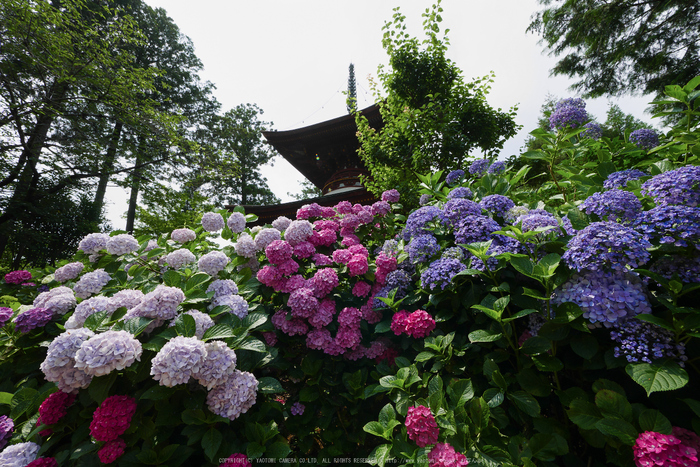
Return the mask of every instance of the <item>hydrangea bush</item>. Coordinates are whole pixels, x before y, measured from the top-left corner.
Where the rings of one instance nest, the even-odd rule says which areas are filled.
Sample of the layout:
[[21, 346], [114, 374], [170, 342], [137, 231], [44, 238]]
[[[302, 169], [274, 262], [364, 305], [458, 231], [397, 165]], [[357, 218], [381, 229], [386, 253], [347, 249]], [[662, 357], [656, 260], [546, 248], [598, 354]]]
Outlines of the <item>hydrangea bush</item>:
[[[551, 163], [553, 191], [533, 192], [520, 186], [528, 167], [513, 173], [503, 162], [480, 159], [453, 172], [422, 175], [422, 207], [404, 213], [400, 192], [391, 189], [373, 204], [305, 205], [291, 219], [279, 218], [265, 226], [251, 227], [244, 211], [204, 213], [201, 226], [184, 226], [155, 239], [119, 233], [87, 235], [75, 256], [55, 269], [9, 272], [0, 285], [0, 465], [168, 465], [339, 464], [443, 466], [604, 466], [697, 465], [700, 446], [700, 399], [697, 395], [700, 325], [699, 224], [700, 175], [695, 154], [679, 157], [673, 133], [652, 150], [670, 159], [618, 170], [609, 151], [601, 150], [599, 164], [579, 164], [576, 155], [590, 147], [585, 106], [575, 98], [558, 105], [542, 156]], [[563, 174], [576, 168], [578, 176], [567, 179]]]

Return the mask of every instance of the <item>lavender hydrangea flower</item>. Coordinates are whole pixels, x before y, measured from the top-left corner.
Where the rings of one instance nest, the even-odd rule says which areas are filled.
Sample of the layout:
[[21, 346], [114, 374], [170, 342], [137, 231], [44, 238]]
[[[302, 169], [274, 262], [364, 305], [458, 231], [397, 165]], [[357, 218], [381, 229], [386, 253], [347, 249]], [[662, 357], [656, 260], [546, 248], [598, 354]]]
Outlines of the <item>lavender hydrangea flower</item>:
[[555, 109], [552, 113], [549, 119], [551, 129], [579, 128], [578, 127], [588, 120], [588, 115], [585, 109], [585, 102], [579, 98], [569, 98], [560, 100], [556, 105]]
[[637, 169], [626, 169], [628, 170], [618, 171], [610, 174], [603, 183], [604, 189], [624, 188], [627, 186], [627, 182], [631, 180], [635, 180], [649, 175]]
[[105, 310], [111, 313], [124, 306], [128, 310], [133, 308], [140, 304], [144, 297], [144, 293], [139, 290], [129, 289], [125, 289], [118, 292], [109, 298], [109, 303]]
[[298, 402], [296, 402], [291, 406], [290, 411], [291, 414], [296, 416], [303, 415], [305, 409], [304, 405]]
[[292, 222], [289, 218], [282, 216], [280, 216], [271, 223], [273, 227], [281, 232], [284, 232], [291, 223]]
[[185, 248], [181, 248], [170, 253], [165, 257], [165, 262], [171, 267], [176, 270], [181, 268], [188, 264], [194, 263], [196, 259], [195, 255], [189, 250]]
[[228, 347], [226, 343], [221, 341], [215, 341], [204, 344], [207, 353], [198, 371], [192, 373], [192, 377], [209, 390], [221, 384], [234, 372], [236, 367], [237, 357], [234, 351]]
[[14, 430], [14, 421], [9, 417], [3, 414], [0, 418], [0, 450], [6, 446], [8, 442], [11, 437]]
[[100, 292], [105, 285], [111, 280], [111, 276], [101, 268], [94, 271], [84, 274], [77, 283], [73, 287], [76, 296], [84, 299]]
[[7, 307], [0, 307], [0, 328], [4, 326], [10, 319], [14, 313], [14, 312], [11, 308]]
[[439, 287], [442, 291], [448, 286], [456, 274], [457, 274], [467, 268], [460, 260], [452, 258], [441, 258], [431, 263], [429, 267], [421, 274], [421, 287], [427, 290], [435, 290]]
[[234, 244], [234, 248], [237, 254], [244, 257], [249, 258], [254, 258], [258, 250], [253, 239], [253, 237], [246, 233], [242, 233], [238, 238], [236, 243]]
[[515, 206], [515, 204], [511, 199], [507, 197], [502, 195], [495, 194], [486, 196], [480, 201], [479, 205], [485, 210], [491, 213], [496, 216], [502, 216], [509, 210]]
[[199, 270], [208, 274], [211, 276], [217, 276], [219, 272], [223, 270], [229, 262], [230, 260], [225, 254], [219, 251], [211, 251], [201, 257], [198, 263]]
[[285, 231], [285, 240], [293, 246], [295, 246], [309, 239], [313, 234], [313, 225], [309, 221], [303, 220], [295, 220], [297, 221], [292, 221]]
[[16, 330], [22, 333], [26, 333], [34, 329], [42, 327], [49, 323], [53, 317], [53, 313], [51, 310], [44, 308], [34, 308], [21, 313], [16, 316], [13, 321], [15, 325]]
[[137, 316], [161, 320], [169, 320], [177, 316], [177, 307], [186, 299], [183, 291], [176, 287], [170, 287], [163, 285], [158, 285], [155, 290], [145, 295], [139, 304], [133, 308], [129, 310], [129, 318], [125, 314], [124, 320]]
[[657, 205], [665, 204], [674, 205], [683, 205], [693, 207], [697, 207], [700, 203], [700, 166], [687, 166], [657, 175], [648, 180], [642, 184], [642, 194], [651, 196]]
[[674, 333], [650, 323], [635, 319], [625, 319], [614, 323], [613, 328], [610, 333], [611, 339], [618, 344], [614, 349], [614, 357], [624, 357], [629, 363], [644, 362], [652, 364], [654, 360], [669, 358], [677, 361], [682, 368], [687, 360], [685, 353], [685, 347], [683, 343], [675, 344], [674, 339]]
[[571, 302], [580, 306], [583, 311], [583, 316], [592, 323], [601, 322], [604, 326], [609, 327], [618, 320], [634, 316], [640, 313], [651, 313], [651, 307], [647, 298], [642, 281], [636, 273], [620, 271], [584, 271], [572, 275], [569, 280], [554, 291], [551, 302], [554, 306], [566, 302]]
[[110, 238], [108, 234], [98, 233], [92, 233], [94, 234], [89, 234], [81, 240], [79, 244], [78, 249], [83, 251], [85, 254], [92, 255], [99, 253], [101, 250], [106, 248], [106, 245]]
[[634, 131], [630, 133], [629, 138], [630, 142], [632, 142], [638, 146], [639, 148], [648, 150], [653, 148], [659, 145], [659, 138], [654, 130], [642, 128]]
[[243, 297], [239, 295], [223, 295], [212, 299], [212, 301], [208, 308], [211, 310], [218, 306], [228, 306], [230, 309], [230, 313], [235, 315], [241, 319], [245, 318], [248, 314], [249, 305]]
[[470, 167], [468, 169], [471, 174], [477, 176], [483, 176], [486, 172], [491, 162], [487, 159], [478, 159], [471, 163]]
[[463, 218], [469, 215], [481, 215], [482, 211], [481, 207], [473, 201], [466, 199], [456, 198], [447, 201], [439, 215], [440, 221], [445, 227], [454, 228], [458, 225]]
[[120, 234], [110, 238], [107, 242], [106, 247], [107, 252], [112, 255], [119, 256], [131, 253], [139, 249], [139, 243], [132, 235], [126, 234]]
[[459, 199], [472, 199], [473, 195], [472, 191], [468, 188], [464, 187], [456, 187], [447, 194], [448, 200]]
[[597, 123], [593, 122], [589, 122], [583, 126], [587, 129], [579, 135], [583, 138], [589, 138], [597, 141], [601, 138], [603, 134], [603, 130], [601, 126]]
[[429, 259], [440, 251], [440, 247], [437, 243], [435, 237], [429, 234], [414, 236], [405, 248], [409, 256], [410, 261], [414, 263], [422, 262]]
[[500, 161], [495, 161], [494, 163], [490, 165], [487, 171], [488, 173], [493, 174], [500, 174], [504, 173], [506, 168], [505, 163], [506, 162]]
[[25, 467], [33, 461], [36, 460], [40, 447], [38, 444], [31, 442], [25, 442], [7, 446], [0, 454], [0, 464], [4, 467]]
[[557, 220], [554, 216], [548, 213], [547, 214], [533, 213], [528, 213], [518, 218], [516, 222], [520, 225], [523, 232], [533, 231], [539, 228], [549, 228], [549, 230], [541, 232], [535, 236], [536, 239], [543, 240], [552, 234], [558, 236], [562, 233]]
[[671, 244], [680, 247], [686, 247], [691, 242], [696, 244], [696, 248], [700, 249], [700, 208], [683, 206], [667, 205], [660, 205], [639, 215], [633, 225], [635, 229], [643, 234], [645, 239], [651, 241], [657, 241], [662, 244]]
[[182, 228], [180, 229], [176, 229], [172, 231], [170, 236], [172, 240], [178, 243], [183, 244], [196, 239], [196, 234], [193, 230], [186, 228]]
[[177, 336], [166, 343], [153, 359], [150, 373], [161, 386], [174, 387], [175, 385], [187, 383], [193, 373], [199, 372], [207, 355], [205, 343], [195, 337], [189, 337]]
[[256, 402], [256, 394], [258, 386], [258, 382], [252, 373], [235, 370], [223, 383], [213, 388], [207, 395], [207, 406], [212, 413], [234, 420], [238, 418], [242, 413], [246, 413]]
[[92, 376], [104, 376], [115, 370], [122, 370], [130, 366], [136, 361], [140, 360], [142, 349], [141, 343], [130, 333], [126, 331], [107, 331], [93, 337], [82, 343], [75, 355], [75, 367]]
[[562, 255], [562, 259], [573, 269], [580, 271], [585, 269], [594, 270], [609, 268], [620, 271], [624, 271], [628, 268], [637, 268], [646, 263], [650, 258], [650, 253], [646, 250], [652, 246], [640, 233], [632, 229], [613, 222], [594, 222], [576, 234], [568, 243], [568, 250]]
[[227, 225], [233, 233], [240, 233], [245, 230], [246, 222], [245, 216], [242, 213], [234, 211], [228, 218]]
[[427, 233], [427, 225], [440, 216], [441, 210], [435, 206], [424, 206], [412, 212], [408, 217], [404, 228], [402, 232], [402, 236], [405, 241], [409, 241], [411, 237]]
[[47, 381], [54, 382], [61, 391], [68, 393], [74, 393], [81, 389], [88, 387], [93, 377], [79, 369], [75, 368], [75, 355], [82, 344], [90, 338], [94, 336], [93, 332], [85, 328], [78, 328], [80, 329], [67, 330], [55, 338], [49, 345], [47, 352], [47, 356], [40, 366], [41, 371], [43, 372]]
[[281, 235], [280, 231], [274, 228], [264, 228], [256, 235], [254, 240], [257, 250], [264, 250], [268, 245], [274, 241], [281, 239]]
[[455, 232], [455, 239], [457, 244], [469, 244], [484, 241], [491, 239], [491, 234], [496, 231], [500, 230], [499, 224], [491, 218], [481, 215], [468, 215], [462, 219]]
[[446, 176], [446, 183], [450, 186], [455, 185], [458, 181], [464, 177], [465, 173], [463, 170], [459, 169], [452, 171]]
[[203, 229], [208, 232], [216, 232], [221, 230], [224, 228], [225, 224], [224, 220], [221, 214], [213, 212], [208, 212], [203, 214], [201, 222]]
[[77, 278], [83, 270], [84, 266], [83, 262], [74, 262], [65, 265], [57, 269], [54, 273], [54, 279], [58, 282], [62, 283]]
[[[196, 326], [195, 335], [197, 338], [202, 339], [206, 331], [210, 328], [215, 324], [212, 318], [208, 314], [201, 312], [197, 310], [190, 310], [184, 313], [193, 317]], [[175, 325], [175, 321], [174, 319], [170, 325], [171, 327]]]
[[75, 307], [77, 301], [73, 292], [69, 287], [60, 286], [41, 293], [36, 297], [33, 303], [34, 307], [40, 307], [50, 309], [55, 314], [59, 314], [63, 315]]
[[228, 279], [220, 279], [212, 282], [207, 289], [206, 293], [214, 292], [214, 298], [216, 298], [225, 295], [231, 295], [238, 294], [239, 290], [236, 283], [232, 280]]
[[89, 316], [99, 312], [106, 311], [110, 303], [110, 298], [101, 296], [96, 296], [83, 301], [77, 305], [74, 312], [64, 325], [66, 329], [74, 329], [82, 327]]
[[428, 204], [431, 201], [432, 197], [433, 196], [426, 194], [424, 194], [420, 196], [419, 200], [419, 204], [420, 206], [424, 206]]
[[642, 210], [642, 205], [638, 198], [630, 192], [617, 189], [612, 189], [608, 191], [595, 193], [587, 198], [584, 202], [579, 205], [579, 209], [587, 214], [595, 214], [602, 220], [625, 223], [630, 223], [637, 217]]

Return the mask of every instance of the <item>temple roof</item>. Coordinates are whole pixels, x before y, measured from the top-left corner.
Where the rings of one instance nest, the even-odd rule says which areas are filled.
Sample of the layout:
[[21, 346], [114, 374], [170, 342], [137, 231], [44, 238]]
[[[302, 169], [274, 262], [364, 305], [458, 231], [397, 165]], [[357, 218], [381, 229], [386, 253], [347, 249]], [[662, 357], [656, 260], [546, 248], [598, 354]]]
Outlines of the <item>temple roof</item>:
[[[268, 131], [263, 133], [268, 142], [293, 166], [318, 188], [323, 190], [327, 183], [333, 175], [342, 170], [364, 168], [364, 165], [357, 154], [359, 143], [357, 137], [357, 128], [354, 115], [347, 115], [302, 128], [284, 131]], [[360, 111], [368, 120], [371, 127], [380, 129], [382, 122], [379, 107], [375, 104]]]

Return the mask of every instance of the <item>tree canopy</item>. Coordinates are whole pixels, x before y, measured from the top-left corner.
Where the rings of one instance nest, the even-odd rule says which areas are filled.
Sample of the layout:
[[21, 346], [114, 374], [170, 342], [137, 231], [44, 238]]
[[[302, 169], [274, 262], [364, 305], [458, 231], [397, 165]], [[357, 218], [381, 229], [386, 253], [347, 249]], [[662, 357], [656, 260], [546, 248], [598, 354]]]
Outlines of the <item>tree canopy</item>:
[[580, 79], [572, 87], [587, 97], [633, 93], [663, 95], [664, 87], [670, 83], [683, 84], [700, 73], [700, 3], [694, 0], [612, 0], [538, 0], [546, 8], [534, 14], [528, 30], [540, 34], [543, 43], [559, 60], [552, 73]]

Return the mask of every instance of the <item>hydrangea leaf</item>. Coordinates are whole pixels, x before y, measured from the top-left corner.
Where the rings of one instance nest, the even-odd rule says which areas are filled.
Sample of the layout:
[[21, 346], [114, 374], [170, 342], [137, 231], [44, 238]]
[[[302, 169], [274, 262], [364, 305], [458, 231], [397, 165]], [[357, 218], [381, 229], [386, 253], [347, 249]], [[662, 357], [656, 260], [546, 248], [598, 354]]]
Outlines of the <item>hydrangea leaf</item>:
[[627, 445], [634, 445], [639, 434], [632, 424], [620, 419], [614, 418], [603, 418], [596, 423], [596, 428], [602, 433], [607, 436], [614, 436]]
[[687, 384], [689, 380], [687, 372], [676, 363], [671, 360], [664, 360], [656, 364], [640, 363], [626, 365], [626, 373], [636, 382], [646, 390], [648, 396], [654, 392], [675, 390], [683, 387]]
[[531, 395], [523, 391], [515, 391], [509, 393], [507, 397], [521, 410], [531, 417], [537, 417], [540, 412], [540, 406], [536, 399]]
[[672, 426], [670, 422], [659, 410], [647, 409], [642, 412], [639, 417], [639, 425], [642, 431], [651, 431], [670, 435], [672, 432]]
[[481, 329], [483, 330], [478, 330], [471, 332], [468, 337], [471, 343], [492, 342], [496, 341], [502, 337], [502, 333], [498, 333]]
[[368, 456], [367, 461], [370, 465], [377, 465], [380, 467], [384, 467], [386, 463], [390, 460], [392, 444], [383, 444], [376, 447]]
[[553, 461], [555, 457], [567, 454], [569, 452], [568, 445], [565, 439], [556, 433], [548, 434], [540, 433], [534, 435], [529, 442], [529, 446], [532, 452], [533, 457], [545, 461]]

